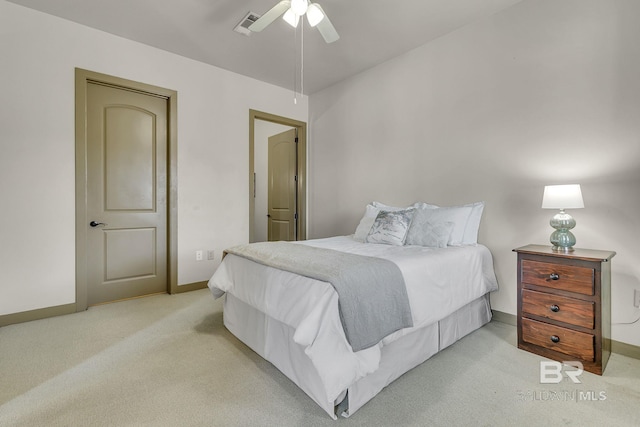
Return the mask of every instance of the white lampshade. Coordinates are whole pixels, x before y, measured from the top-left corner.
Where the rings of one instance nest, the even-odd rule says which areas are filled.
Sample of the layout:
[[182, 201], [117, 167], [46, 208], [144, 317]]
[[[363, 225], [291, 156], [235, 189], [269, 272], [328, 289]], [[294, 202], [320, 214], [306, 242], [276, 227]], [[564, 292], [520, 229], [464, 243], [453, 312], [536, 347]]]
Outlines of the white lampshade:
[[308, 5], [308, 0], [292, 0], [291, 3], [291, 9], [296, 15], [300, 16], [304, 15], [307, 11]]
[[311, 27], [314, 27], [322, 21], [325, 17], [325, 16], [320, 7], [319, 8], [317, 4], [313, 3], [308, 6], [307, 13], [307, 19]]
[[297, 27], [299, 20], [300, 16], [295, 14], [291, 7], [285, 13], [282, 18], [290, 25], [295, 28]]
[[579, 184], [573, 184], [569, 185], [555, 185], [545, 186], [543, 195], [542, 208], [545, 209], [569, 209], [584, 208], [584, 204], [582, 196], [581, 189]]

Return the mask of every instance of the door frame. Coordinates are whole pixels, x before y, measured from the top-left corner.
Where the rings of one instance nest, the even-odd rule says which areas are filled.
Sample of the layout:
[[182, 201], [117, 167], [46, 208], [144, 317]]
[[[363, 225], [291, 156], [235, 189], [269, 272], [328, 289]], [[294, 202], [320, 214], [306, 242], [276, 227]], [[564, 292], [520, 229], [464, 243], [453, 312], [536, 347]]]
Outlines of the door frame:
[[76, 312], [87, 310], [88, 280], [87, 256], [86, 256], [88, 232], [87, 199], [87, 147], [86, 124], [87, 84], [92, 83], [121, 88], [167, 99], [168, 110], [167, 126], [167, 216], [167, 292], [173, 294], [179, 291], [177, 280], [177, 116], [177, 95], [176, 91], [78, 68], [75, 68], [75, 143], [76, 163], [75, 167], [76, 197]]
[[249, 112], [249, 217], [249, 242], [254, 242], [255, 201], [254, 197], [255, 191], [255, 183], [254, 178], [255, 168], [254, 164], [255, 158], [254, 148], [255, 146], [255, 132], [254, 128], [255, 120], [261, 120], [292, 127], [297, 129], [298, 139], [297, 147], [298, 151], [297, 156], [297, 162], [298, 178], [296, 187], [297, 197], [296, 207], [298, 215], [297, 228], [296, 232], [297, 240], [306, 240], [307, 214], [307, 198], [306, 194], [307, 186], [307, 124], [304, 122], [265, 112], [250, 109]]

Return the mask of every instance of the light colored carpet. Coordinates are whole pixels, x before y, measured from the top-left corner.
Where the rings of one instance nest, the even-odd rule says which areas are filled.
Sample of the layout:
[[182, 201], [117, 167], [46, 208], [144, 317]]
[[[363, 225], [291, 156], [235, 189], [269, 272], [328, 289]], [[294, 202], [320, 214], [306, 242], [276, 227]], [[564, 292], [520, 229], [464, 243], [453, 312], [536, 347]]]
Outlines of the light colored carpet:
[[[582, 383], [540, 384], [539, 363], [543, 358], [517, 349], [515, 327], [493, 321], [398, 379], [350, 418], [333, 421], [309, 398], [283, 375], [230, 334], [223, 326], [221, 301], [214, 301], [207, 289], [178, 295], [161, 295], [91, 308], [85, 312], [0, 328], [0, 426], [336, 426], [542, 426], [555, 425], [592, 426], [640, 426], [640, 361], [613, 353], [603, 377], [587, 373], [581, 376]], [[584, 396], [605, 396], [605, 400], [584, 400]]]

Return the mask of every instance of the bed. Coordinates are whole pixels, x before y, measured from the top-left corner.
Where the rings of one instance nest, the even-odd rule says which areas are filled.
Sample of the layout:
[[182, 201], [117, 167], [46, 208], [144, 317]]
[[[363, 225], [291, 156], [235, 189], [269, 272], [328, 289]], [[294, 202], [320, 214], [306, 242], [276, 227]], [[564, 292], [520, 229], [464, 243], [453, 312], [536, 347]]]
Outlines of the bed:
[[[432, 205], [396, 208], [374, 203], [369, 205], [354, 235], [287, 243], [281, 242], [246, 245], [230, 248], [208, 284], [215, 298], [223, 297], [224, 323], [227, 329], [257, 353], [279, 369], [334, 419], [339, 415], [349, 417], [395, 379], [491, 320], [489, 293], [497, 289], [491, 253], [485, 246], [464, 238], [465, 227], [471, 227], [476, 240], [480, 214], [470, 223], [471, 212], [478, 211], [477, 205], [464, 205], [467, 216], [459, 216], [457, 231], [450, 211]], [[391, 265], [399, 271], [403, 284], [398, 301], [405, 292], [409, 313], [409, 321], [384, 329], [391, 322], [389, 316], [379, 323], [383, 330], [367, 331], [363, 340], [349, 321], [352, 315], [346, 311], [348, 295], [325, 276], [308, 274], [305, 266], [296, 265], [292, 251], [321, 259], [326, 255], [330, 265], [367, 261], [355, 276], [361, 276], [364, 270], [376, 272], [363, 283], [363, 294], [355, 294], [356, 306], [370, 306], [373, 312], [389, 313], [396, 307], [379, 308], [376, 304], [393, 304], [396, 296], [379, 291], [372, 282], [379, 273], [369, 262], [381, 262], [385, 268]], [[428, 243], [416, 241], [416, 232], [424, 234], [427, 227], [431, 235]], [[384, 295], [375, 302], [363, 302], [365, 293]], [[433, 229], [445, 222], [444, 230], [434, 240]], [[262, 258], [253, 255], [257, 249], [267, 254]], [[398, 234], [398, 218], [405, 222]], [[427, 210], [428, 222], [419, 216]], [[365, 312], [366, 323], [375, 323]], [[303, 259], [298, 264], [314, 264]]]

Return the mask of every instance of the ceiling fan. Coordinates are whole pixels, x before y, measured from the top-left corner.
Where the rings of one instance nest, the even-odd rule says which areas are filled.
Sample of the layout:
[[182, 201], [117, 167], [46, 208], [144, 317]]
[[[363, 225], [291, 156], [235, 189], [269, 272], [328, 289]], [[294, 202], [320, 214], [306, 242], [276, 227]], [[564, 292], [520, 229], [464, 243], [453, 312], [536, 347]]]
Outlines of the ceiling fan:
[[317, 28], [324, 39], [328, 44], [338, 40], [339, 36], [326, 14], [318, 3], [309, 3], [309, 0], [283, 0], [278, 3], [263, 15], [251, 25], [249, 26], [249, 30], [256, 32], [260, 32], [279, 17], [284, 14], [283, 19], [293, 27], [297, 27], [301, 17], [306, 14], [309, 25]]

